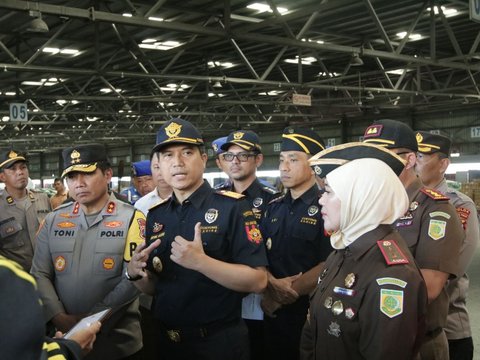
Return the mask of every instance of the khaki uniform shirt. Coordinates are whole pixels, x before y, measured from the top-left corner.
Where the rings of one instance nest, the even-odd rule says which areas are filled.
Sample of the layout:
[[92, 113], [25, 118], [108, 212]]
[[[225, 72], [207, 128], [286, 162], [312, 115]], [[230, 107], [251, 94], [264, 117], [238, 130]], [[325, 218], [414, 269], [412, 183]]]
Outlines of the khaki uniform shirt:
[[25, 192], [27, 196], [25, 201], [17, 202], [9, 195], [5, 188], [0, 194], [0, 254], [9, 259], [15, 261], [21, 265], [26, 272], [30, 271], [35, 244], [35, 235], [41, 223], [47, 214], [51, 211], [49, 199], [46, 194], [29, 191]]
[[[454, 208], [446, 198], [442, 198], [441, 193], [437, 197], [418, 180], [406, 188], [410, 201], [410, 207], [406, 214], [394, 223], [397, 229], [405, 240], [420, 269], [429, 269], [444, 272], [450, 274], [452, 279], [459, 276], [458, 257], [464, 236], [460, 221]], [[445, 327], [449, 301], [446, 286], [437, 298], [429, 304], [427, 315], [427, 333]]]
[[63, 205], [48, 215], [37, 236], [37, 247], [33, 260], [32, 273], [36, 280], [43, 303], [47, 320], [60, 313], [87, 315], [108, 308], [112, 308], [117, 311], [103, 324], [92, 351], [89, 355], [89, 359], [106, 359], [113, 360], [128, 356], [140, 350], [142, 346], [138, 305], [138, 292], [132, 283], [125, 278], [126, 261], [130, 260], [134, 250], [139, 243], [144, 240], [145, 216], [129, 204], [120, 201], [112, 194], [109, 200], [93, 222], [89, 225], [79, 204], [75, 202]]
[[424, 315], [426, 310], [427, 296], [425, 285], [418, 269], [404, 241], [397, 232], [387, 225], [381, 226], [361, 236], [346, 248], [334, 251], [325, 262], [325, 269], [319, 278], [319, 282], [311, 298], [310, 307], [310, 316], [305, 325], [302, 335], [301, 359], [344, 360], [399, 360], [412, 359], [424, 326]]
[[465, 231], [465, 237], [461, 247], [460, 254], [458, 262], [460, 277], [449, 282], [447, 287], [447, 291], [450, 298], [449, 309], [445, 331], [448, 339], [463, 339], [471, 336], [471, 331], [468, 313], [466, 304], [466, 300], [469, 284], [469, 280], [466, 271], [473, 257], [479, 242], [479, 225], [478, 216], [475, 204], [468, 196], [456, 190], [449, 188], [445, 179], [435, 188], [449, 197], [451, 203], [456, 209]]

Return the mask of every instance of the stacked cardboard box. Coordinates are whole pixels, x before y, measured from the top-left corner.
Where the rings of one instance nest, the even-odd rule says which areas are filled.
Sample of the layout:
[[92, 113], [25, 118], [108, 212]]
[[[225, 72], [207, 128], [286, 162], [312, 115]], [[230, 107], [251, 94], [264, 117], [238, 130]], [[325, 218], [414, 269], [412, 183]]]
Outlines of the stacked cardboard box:
[[463, 183], [461, 187], [461, 191], [472, 199], [475, 203], [477, 207], [477, 209], [480, 209], [480, 181], [477, 180], [472, 182], [467, 183]]

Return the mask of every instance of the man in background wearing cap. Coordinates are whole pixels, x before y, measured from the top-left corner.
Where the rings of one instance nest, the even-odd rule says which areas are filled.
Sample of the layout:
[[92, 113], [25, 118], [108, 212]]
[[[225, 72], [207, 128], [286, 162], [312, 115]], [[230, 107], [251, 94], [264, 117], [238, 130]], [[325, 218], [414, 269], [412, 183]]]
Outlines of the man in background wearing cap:
[[325, 232], [318, 202], [320, 193], [315, 181], [315, 175], [308, 162], [310, 157], [324, 149], [323, 141], [313, 130], [288, 126], [283, 131], [279, 163], [280, 179], [287, 190], [286, 194], [274, 199], [268, 206], [261, 224], [262, 233], [265, 239], [269, 264], [268, 271], [268, 286], [262, 301], [262, 306], [265, 312], [266, 359], [285, 359], [294, 360], [299, 358], [299, 349], [301, 332], [306, 319], [309, 302], [308, 294], [314, 289], [325, 260], [331, 252], [330, 242]]
[[[226, 139], [225, 143], [219, 148], [224, 152], [218, 156], [223, 160], [222, 167], [225, 172], [229, 177], [231, 181], [226, 182], [220, 187], [215, 187], [218, 189], [232, 191], [244, 195], [250, 206], [257, 220], [260, 221], [269, 202], [278, 195], [278, 191], [271, 186], [263, 185], [257, 177], [256, 172], [257, 168], [261, 166], [263, 159], [259, 137], [255, 132], [246, 130], [238, 130], [230, 133]], [[264, 345], [263, 312], [260, 305], [261, 295], [253, 293], [245, 297], [242, 302], [242, 317], [244, 318], [249, 330], [249, 334], [251, 351], [251, 360], [263, 359]]]
[[203, 178], [207, 158], [202, 137], [197, 129], [189, 122], [181, 119], [173, 119], [164, 124], [157, 134], [157, 144], [152, 151], [159, 154], [160, 167], [165, 181], [173, 187], [173, 196], [150, 210], [147, 217], [147, 249], [142, 244], [136, 250], [128, 267], [128, 273], [142, 291], [155, 295], [152, 307], [159, 331], [158, 346], [163, 359], [188, 360], [197, 358], [210, 359], [249, 359], [248, 333], [240, 314], [242, 294], [263, 291], [267, 282], [265, 267], [267, 263], [262, 237], [253, 214], [246, 201], [241, 200], [242, 195], [226, 191], [215, 192]]
[[46, 194], [31, 191], [27, 189], [29, 174], [26, 157], [17, 151], [13, 150], [1, 151], [0, 158], [0, 181], [4, 182], [5, 186], [4, 190], [0, 192], [0, 254], [18, 263], [28, 272], [30, 270], [35, 247], [35, 235], [41, 222], [44, 218], [51, 210], [49, 199]]
[[44, 306], [45, 318], [53, 323], [57, 330], [66, 332], [82, 318], [90, 314], [109, 308], [114, 309], [114, 313], [104, 324], [93, 349], [88, 359], [137, 359], [142, 345], [138, 304], [138, 291], [125, 276], [126, 264], [130, 259], [135, 247], [144, 240], [145, 216], [129, 204], [117, 200], [113, 194], [109, 194], [108, 189], [113, 173], [104, 146], [99, 144], [77, 145], [63, 150], [63, 170], [62, 177], [67, 177], [67, 184], [75, 201], [61, 206], [48, 215], [36, 238], [37, 244], [32, 267], [32, 273], [38, 283], [38, 287]]
[[444, 330], [448, 311], [448, 297], [446, 286], [448, 278], [452, 279], [460, 275], [457, 263], [461, 246], [464, 236], [462, 228], [454, 207], [449, 202], [447, 197], [425, 186], [415, 173], [416, 155], [418, 148], [415, 134], [412, 129], [402, 122], [391, 120], [380, 120], [367, 128], [364, 135], [365, 142], [383, 146], [405, 159], [407, 163], [399, 177], [406, 189], [411, 204], [406, 214], [394, 223], [397, 229], [406, 241], [420, 268], [427, 287], [429, 305], [427, 311], [426, 336], [420, 350], [421, 360], [448, 360], [448, 344]]
[[144, 160], [132, 163], [132, 179], [133, 185], [121, 191], [119, 194], [126, 197], [129, 203], [135, 204], [137, 200], [144, 196], [155, 188], [155, 185], [153, 181], [152, 176], [150, 160]]
[[[211, 145], [215, 155], [215, 161], [217, 166], [220, 170], [226, 174], [228, 173], [225, 170], [228, 163], [225, 161], [221, 155], [226, 151], [221, 148], [221, 146], [226, 142], [228, 137], [224, 136], [216, 139], [212, 141]], [[229, 177], [228, 179], [222, 182], [215, 184], [214, 185], [214, 189], [221, 189], [226, 186], [230, 186], [231, 184], [231, 180]]]
[[466, 303], [469, 281], [466, 271], [472, 259], [479, 242], [479, 226], [477, 210], [473, 201], [463, 193], [449, 187], [444, 177], [445, 172], [450, 164], [449, 158], [451, 146], [450, 138], [440, 135], [432, 134], [428, 132], [420, 131], [416, 136], [418, 143], [417, 163], [415, 168], [424, 184], [448, 196], [451, 203], [456, 209], [465, 231], [465, 238], [461, 248], [458, 263], [460, 277], [448, 283], [447, 289], [450, 300], [449, 305], [449, 312], [445, 329], [449, 344], [450, 360], [472, 360], [474, 350], [469, 318]]
[[[146, 294], [141, 294], [139, 298], [140, 304], [141, 320], [141, 324], [143, 339], [142, 360], [157, 360], [159, 357], [159, 352], [157, 348], [157, 335], [153, 315], [150, 309], [151, 309], [152, 297]], [[171, 186], [166, 183], [161, 173], [159, 162], [159, 154], [151, 152], [150, 159], [152, 178], [156, 187], [150, 192], [136, 201], [135, 205], [133, 206], [143, 212], [146, 216], [148, 213], [150, 208], [162, 202], [171, 196], [172, 192]]]

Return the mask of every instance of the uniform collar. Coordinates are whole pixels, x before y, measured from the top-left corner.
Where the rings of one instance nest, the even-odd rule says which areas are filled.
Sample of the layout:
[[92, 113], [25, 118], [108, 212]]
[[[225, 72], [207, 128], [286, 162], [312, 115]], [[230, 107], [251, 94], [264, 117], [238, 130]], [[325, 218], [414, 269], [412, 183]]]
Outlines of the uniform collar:
[[[318, 201], [320, 193], [318, 188], [316, 184], [314, 184], [311, 188], [306, 191], [297, 199], [294, 201], [298, 201], [299, 199], [306, 204], [310, 204], [314, 201]], [[283, 201], [290, 203], [293, 203], [293, 199], [292, 199], [290, 190], [288, 190], [285, 196]]]
[[[208, 182], [204, 180], [202, 185], [194, 192], [183, 202], [184, 204], [191, 203], [195, 208], [200, 209], [204, 201], [208, 196], [208, 195], [212, 193], [212, 189]], [[172, 195], [169, 201], [171, 206], [175, 204], [177, 205], [181, 205], [177, 199], [174, 193], [172, 193]]]
[[[109, 198], [107, 202], [103, 208], [100, 212], [101, 217], [102, 216], [109, 216], [116, 215], [118, 211], [118, 206], [119, 202], [116, 198], [113, 192], [109, 193]], [[77, 215], [82, 212], [83, 214], [83, 211], [79, 203], [75, 201], [73, 204], [73, 206], [71, 214], [73, 215]]]
[[384, 238], [388, 233], [392, 232], [392, 226], [383, 224], [376, 228], [362, 235], [346, 248], [345, 253], [350, 252], [354, 259], [356, 261], [368, 251], [372, 246], [376, 245], [377, 241]]

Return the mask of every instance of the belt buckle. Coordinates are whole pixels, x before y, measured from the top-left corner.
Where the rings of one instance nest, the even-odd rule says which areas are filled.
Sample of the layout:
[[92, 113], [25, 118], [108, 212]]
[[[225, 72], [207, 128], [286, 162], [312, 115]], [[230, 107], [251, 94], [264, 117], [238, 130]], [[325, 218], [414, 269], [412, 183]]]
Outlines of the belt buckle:
[[169, 338], [172, 342], [179, 343], [181, 341], [180, 332], [177, 330], [167, 330], [167, 334]]

